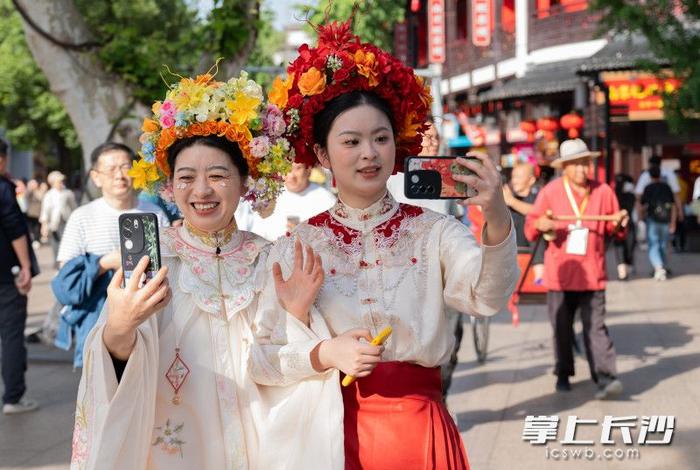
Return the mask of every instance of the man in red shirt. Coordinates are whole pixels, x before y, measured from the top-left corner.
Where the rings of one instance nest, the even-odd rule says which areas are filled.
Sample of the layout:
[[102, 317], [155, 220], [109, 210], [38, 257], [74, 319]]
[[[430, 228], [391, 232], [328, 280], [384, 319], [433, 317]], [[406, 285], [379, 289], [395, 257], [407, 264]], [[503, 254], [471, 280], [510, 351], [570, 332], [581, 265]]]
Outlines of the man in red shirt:
[[605, 265], [605, 237], [617, 234], [629, 219], [627, 211], [620, 211], [617, 199], [609, 185], [588, 179], [590, 162], [600, 154], [590, 151], [581, 139], [571, 139], [560, 144], [560, 157], [551, 164], [554, 168], [562, 168], [562, 176], [552, 181], [541, 190], [526, 220], [525, 232], [528, 239], [535, 240], [544, 233], [549, 242], [545, 255], [544, 285], [549, 289], [547, 297], [548, 311], [554, 332], [555, 372], [558, 378], [556, 386], [557, 391], [570, 391], [569, 377], [574, 375], [573, 340], [573, 323], [576, 311], [580, 311], [587, 358], [593, 380], [598, 384], [597, 399], [622, 392], [622, 384], [616, 377], [616, 353], [605, 324], [605, 289], [607, 279]]

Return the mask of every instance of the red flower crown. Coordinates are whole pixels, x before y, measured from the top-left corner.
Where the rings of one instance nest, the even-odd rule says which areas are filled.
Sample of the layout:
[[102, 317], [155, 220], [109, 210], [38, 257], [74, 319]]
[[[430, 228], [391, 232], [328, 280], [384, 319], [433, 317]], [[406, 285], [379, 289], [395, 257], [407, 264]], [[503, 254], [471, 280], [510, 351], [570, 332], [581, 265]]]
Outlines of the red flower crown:
[[369, 43], [361, 43], [360, 38], [350, 32], [351, 19], [344, 23], [335, 22], [318, 27], [318, 46], [312, 49], [305, 43], [298, 48], [299, 57], [287, 67], [287, 80], [276, 77], [269, 95], [269, 100], [283, 110], [287, 124], [287, 135], [296, 152], [295, 161], [311, 166], [317, 162], [313, 149], [314, 142], [313, 133], [314, 118], [331, 100], [342, 94], [358, 90], [372, 92], [387, 102], [393, 114], [396, 145], [396, 157], [394, 171], [403, 171], [403, 163], [406, 156], [420, 153], [422, 134], [425, 130], [425, 122], [432, 100], [429, 89], [412, 70], [390, 54]]

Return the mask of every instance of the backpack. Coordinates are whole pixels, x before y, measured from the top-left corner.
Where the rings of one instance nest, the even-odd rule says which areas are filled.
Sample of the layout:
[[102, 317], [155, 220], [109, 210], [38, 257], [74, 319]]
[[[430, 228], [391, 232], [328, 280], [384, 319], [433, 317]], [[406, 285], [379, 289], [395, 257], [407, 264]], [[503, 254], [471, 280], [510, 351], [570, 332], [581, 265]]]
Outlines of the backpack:
[[649, 204], [648, 211], [649, 217], [654, 221], [660, 223], [669, 223], [671, 220], [673, 203], [656, 200], [652, 200]]

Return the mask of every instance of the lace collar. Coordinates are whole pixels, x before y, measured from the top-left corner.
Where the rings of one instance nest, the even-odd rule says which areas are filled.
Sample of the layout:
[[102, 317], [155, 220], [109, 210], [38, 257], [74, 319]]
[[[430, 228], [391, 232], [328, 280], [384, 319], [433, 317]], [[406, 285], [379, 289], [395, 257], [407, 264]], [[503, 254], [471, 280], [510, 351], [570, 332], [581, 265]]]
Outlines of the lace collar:
[[221, 319], [229, 319], [235, 314], [248, 306], [255, 296], [254, 278], [259, 254], [269, 242], [251, 232], [234, 231], [229, 242], [221, 247], [221, 252], [218, 256], [212, 247], [203, 244], [200, 238], [192, 235], [185, 226], [164, 229], [161, 239], [161, 253], [164, 258], [177, 257], [184, 264], [177, 278], [177, 285], [180, 290], [190, 295], [199, 308]]
[[193, 226], [185, 221], [178, 231], [180, 238], [186, 243], [199, 250], [216, 254], [221, 254], [230, 252], [239, 246], [242, 240], [242, 234], [238, 229], [234, 218], [228, 226], [221, 230], [216, 232], [205, 232]]
[[387, 221], [397, 212], [399, 205], [388, 190], [384, 195], [378, 200], [367, 208], [361, 209], [353, 208], [342, 201], [340, 197], [334, 206], [329, 211], [334, 219], [346, 226], [364, 233], [372, 230], [379, 225]]

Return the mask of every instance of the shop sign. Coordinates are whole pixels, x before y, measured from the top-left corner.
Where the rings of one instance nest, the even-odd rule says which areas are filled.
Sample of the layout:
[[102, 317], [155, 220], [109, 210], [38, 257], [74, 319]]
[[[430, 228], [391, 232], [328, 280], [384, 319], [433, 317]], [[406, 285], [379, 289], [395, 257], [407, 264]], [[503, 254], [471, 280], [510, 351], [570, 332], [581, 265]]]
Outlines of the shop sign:
[[408, 62], [408, 30], [407, 25], [405, 21], [395, 24], [394, 33], [394, 54], [399, 60], [405, 64]]
[[472, 43], [478, 47], [488, 47], [491, 43], [491, 28], [493, 12], [492, 9], [492, 0], [472, 0], [471, 4], [472, 22]]
[[429, 22], [428, 40], [429, 52], [429, 59], [430, 63], [445, 63], [445, 9], [444, 0], [429, 0], [428, 16]]
[[664, 119], [662, 94], [672, 93], [680, 87], [681, 80], [671, 77], [660, 79], [653, 75], [633, 72], [623, 72], [621, 73], [603, 73], [602, 78], [608, 88], [608, 93], [611, 117], [617, 117], [632, 121], [647, 120], [660, 120]]

